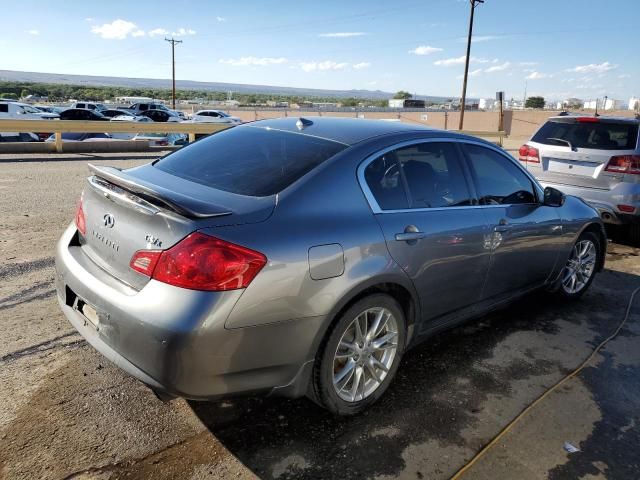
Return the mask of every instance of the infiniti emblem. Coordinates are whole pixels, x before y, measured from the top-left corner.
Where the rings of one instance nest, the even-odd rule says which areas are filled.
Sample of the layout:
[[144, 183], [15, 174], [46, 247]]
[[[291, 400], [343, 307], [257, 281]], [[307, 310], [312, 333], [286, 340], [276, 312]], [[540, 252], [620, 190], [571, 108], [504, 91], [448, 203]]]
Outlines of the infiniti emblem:
[[113, 228], [113, 227], [115, 224], [115, 219], [112, 214], [107, 213], [103, 216], [104, 226], [108, 228]]

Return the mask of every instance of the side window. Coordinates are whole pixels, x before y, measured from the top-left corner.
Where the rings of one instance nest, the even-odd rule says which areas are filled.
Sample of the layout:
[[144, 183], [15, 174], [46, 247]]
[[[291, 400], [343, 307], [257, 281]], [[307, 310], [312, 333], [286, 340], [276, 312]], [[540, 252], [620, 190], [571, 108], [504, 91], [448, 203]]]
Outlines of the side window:
[[148, 105], [146, 104], [140, 104], [139, 109], [140, 111], [144, 111], [148, 110]]
[[518, 204], [536, 203], [536, 198], [534, 187], [531, 181], [523, 171], [506, 157], [488, 148], [467, 144], [463, 147], [470, 161], [481, 205]]
[[75, 107], [76, 108], [85, 108], [85, 104], [83, 103], [77, 103]]
[[365, 170], [365, 179], [380, 208], [384, 210], [416, 208], [435, 208], [471, 205], [472, 201], [457, 152], [453, 144], [442, 142], [428, 142], [401, 148], [387, 153], [370, 163]]
[[9, 110], [8, 106], [9, 108], [8, 104], [0, 104], [0, 113], [8, 113]]
[[422, 144], [412, 145], [395, 151], [405, 177], [412, 208], [435, 208], [457, 206], [466, 206], [472, 204], [471, 196], [465, 178], [457, 151], [453, 143], [441, 142], [427, 142]]

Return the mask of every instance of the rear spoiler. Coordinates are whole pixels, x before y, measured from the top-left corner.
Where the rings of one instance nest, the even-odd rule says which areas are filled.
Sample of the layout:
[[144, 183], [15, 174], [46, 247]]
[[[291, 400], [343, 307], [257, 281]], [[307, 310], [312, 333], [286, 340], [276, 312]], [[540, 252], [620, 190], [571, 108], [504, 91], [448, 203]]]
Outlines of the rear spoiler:
[[115, 167], [105, 166], [97, 166], [89, 163], [88, 168], [94, 175], [121, 188], [137, 195], [149, 202], [175, 212], [185, 217], [195, 219], [199, 219], [230, 215], [231, 211], [223, 210], [219, 207], [203, 201], [159, 187], [150, 185], [124, 173], [121, 169]]

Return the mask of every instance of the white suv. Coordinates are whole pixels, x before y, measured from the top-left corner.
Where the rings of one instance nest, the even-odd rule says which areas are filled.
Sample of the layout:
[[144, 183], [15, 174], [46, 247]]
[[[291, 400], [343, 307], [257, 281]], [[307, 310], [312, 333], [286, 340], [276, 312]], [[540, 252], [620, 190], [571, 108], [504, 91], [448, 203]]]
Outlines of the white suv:
[[0, 119], [32, 119], [36, 120], [49, 119], [55, 119], [59, 118], [59, 114], [44, 112], [30, 105], [18, 102], [0, 101]]

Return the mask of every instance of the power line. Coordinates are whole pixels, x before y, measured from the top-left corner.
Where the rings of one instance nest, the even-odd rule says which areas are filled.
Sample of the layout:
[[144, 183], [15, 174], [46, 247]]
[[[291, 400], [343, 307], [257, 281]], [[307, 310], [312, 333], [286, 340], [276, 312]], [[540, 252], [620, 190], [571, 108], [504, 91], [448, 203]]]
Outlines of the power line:
[[165, 37], [165, 41], [171, 43], [172, 49], [172, 108], [175, 109], [176, 107], [176, 90], [175, 69], [175, 45], [179, 43], [183, 43], [183, 40], [176, 40], [172, 37], [171, 39]]
[[477, 5], [484, 3], [484, 0], [470, 0], [470, 5], [471, 9], [466, 53], [465, 65], [462, 94], [459, 126], [459, 130], [463, 130], [464, 112], [465, 112], [466, 96], [468, 74], [470, 59], [470, 53], [472, 40], [472, 36], [474, 16], [474, 12]]

